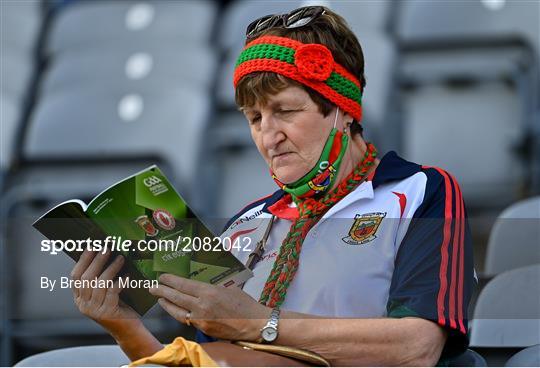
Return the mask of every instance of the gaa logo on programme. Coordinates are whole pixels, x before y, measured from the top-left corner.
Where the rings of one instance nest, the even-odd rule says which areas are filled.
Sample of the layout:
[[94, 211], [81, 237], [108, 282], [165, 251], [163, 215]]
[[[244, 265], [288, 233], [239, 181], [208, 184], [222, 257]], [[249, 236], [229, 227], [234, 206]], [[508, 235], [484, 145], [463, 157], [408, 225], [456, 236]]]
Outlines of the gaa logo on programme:
[[155, 176], [151, 176], [144, 179], [143, 182], [146, 187], [150, 187], [157, 184], [161, 183], [162, 181], [159, 177]]
[[155, 222], [156, 222], [158, 226], [165, 230], [170, 230], [174, 229], [175, 225], [175, 219], [172, 215], [171, 213], [164, 209], [156, 209], [153, 213], [153, 218]]

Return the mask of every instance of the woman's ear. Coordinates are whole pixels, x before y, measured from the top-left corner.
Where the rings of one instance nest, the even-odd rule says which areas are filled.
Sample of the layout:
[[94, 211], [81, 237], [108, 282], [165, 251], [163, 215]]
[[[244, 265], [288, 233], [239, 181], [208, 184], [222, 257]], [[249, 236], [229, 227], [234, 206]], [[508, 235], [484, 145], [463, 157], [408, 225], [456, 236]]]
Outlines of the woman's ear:
[[349, 127], [352, 123], [354, 120], [354, 119], [349, 113], [345, 112], [344, 113], [343, 118], [344, 126]]
[[349, 132], [350, 130], [350, 128], [353, 123], [354, 119], [349, 113], [345, 112], [344, 111], [343, 120], [343, 128], [344, 132], [348, 130]]

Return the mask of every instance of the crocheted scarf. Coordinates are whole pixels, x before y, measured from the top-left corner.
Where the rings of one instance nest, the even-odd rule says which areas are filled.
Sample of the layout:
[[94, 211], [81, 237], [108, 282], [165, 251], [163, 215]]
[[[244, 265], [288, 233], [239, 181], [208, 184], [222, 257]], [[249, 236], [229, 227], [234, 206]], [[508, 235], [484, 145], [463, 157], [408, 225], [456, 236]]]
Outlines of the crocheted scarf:
[[291, 225], [289, 232], [284, 240], [258, 302], [271, 307], [279, 307], [284, 301], [288, 288], [294, 277], [298, 268], [300, 254], [303, 242], [309, 231], [330, 208], [352, 191], [365, 179], [373, 167], [377, 152], [372, 144], [368, 142], [366, 152], [361, 162], [335, 189], [325, 194], [322, 198], [318, 199], [311, 197], [300, 199], [293, 196], [299, 212], [299, 216]]

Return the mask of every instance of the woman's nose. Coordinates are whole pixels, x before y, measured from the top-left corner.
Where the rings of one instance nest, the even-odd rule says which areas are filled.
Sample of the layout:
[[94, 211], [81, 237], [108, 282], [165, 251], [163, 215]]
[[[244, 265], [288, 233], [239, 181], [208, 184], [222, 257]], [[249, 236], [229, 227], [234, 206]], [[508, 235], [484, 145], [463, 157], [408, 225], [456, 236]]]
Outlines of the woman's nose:
[[281, 129], [278, 123], [271, 116], [263, 116], [261, 119], [261, 127], [262, 141], [264, 148], [268, 150], [275, 149], [281, 142], [285, 140], [285, 135]]

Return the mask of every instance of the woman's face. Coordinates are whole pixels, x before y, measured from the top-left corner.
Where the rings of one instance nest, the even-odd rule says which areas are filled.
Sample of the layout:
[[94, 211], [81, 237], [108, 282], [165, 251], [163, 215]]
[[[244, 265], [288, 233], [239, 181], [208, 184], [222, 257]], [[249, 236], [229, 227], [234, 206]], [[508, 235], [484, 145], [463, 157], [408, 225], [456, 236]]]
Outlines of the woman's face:
[[260, 153], [279, 180], [287, 185], [299, 179], [309, 172], [317, 162], [327, 139], [333, 126], [335, 113], [330, 113], [326, 118], [319, 111], [318, 107], [303, 88], [291, 86], [277, 94], [269, 97], [267, 102], [263, 107], [259, 104], [242, 110], [248, 120], [252, 137]]

